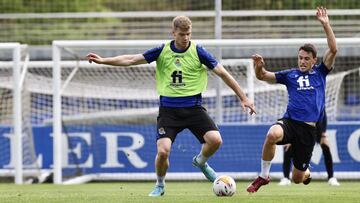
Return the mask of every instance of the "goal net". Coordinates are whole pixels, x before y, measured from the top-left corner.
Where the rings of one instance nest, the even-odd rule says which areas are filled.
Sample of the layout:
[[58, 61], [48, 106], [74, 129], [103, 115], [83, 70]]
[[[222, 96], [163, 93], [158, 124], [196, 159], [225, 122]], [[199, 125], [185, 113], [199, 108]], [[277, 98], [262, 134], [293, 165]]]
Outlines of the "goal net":
[[34, 181], [38, 181], [41, 174], [34, 144], [33, 129], [33, 124], [32, 116], [35, 115], [33, 111], [32, 101], [34, 92], [27, 89], [28, 78], [26, 74], [29, 57], [27, 53], [27, 46], [16, 43], [0, 43], [0, 132], [1, 130], [0, 149], [2, 155], [0, 159], [1, 166], [0, 171], [0, 175], [4, 181], [13, 181], [14, 178], [16, 184], [29, 183]]
[[[142, 65], [127, 67], [115, 67], [93, 64], [84, 61], [87, 52], [93, 51], [104, 56], [112, 56], [124, 53], [142, 53], [148, 48], [160, 45], [164, 41], [150, 40], [137, 40], [133, 41], [54, 41], [53, 46], [54, 114], [52, 119], [43, 121], [54, 125], [54, 161], [55, 183], [61, 183], [70, 178], [82, 176], [85, 180], [102, 179], [154, 179], [154, 168], [153, 161], [156, 153], [155, 136], [156, 130], [155, 126], [159, 100], [155, 87], [155, 64]], [[258, 113], [254, 116], [249, 116], [247, 112], [242, 112], [240, 102], [231, 90], [210, 71], [207, 90], [203, 94], [203, 103], [210, 115], [222, 126], [224, 141], [228, 136], [237, 138], [229, 141], [240, 145], [236, 150], [227, 148], [220, 152], [213, 159], [226, 164], [230, 159], [249, 164], [241, 170], [230, 167], [218, 170], [222, 172], [234, 172], [236, 177], [249, 177], [247, 171], [257, 171], [257, 159], [246, 156], [254, 147], [255, 142], [261, 145], [268, 126], [282, 116], [286, 109], [287, 95], [285, 87], [281, 85], [272, 85], [259, 81], [254, 77], [252, 60], [248, 59], [223, 59], [222, 64], [234, 77], [249, 97], [253, 99]], [[319, 59], [327, 47], [325, 39], [292, 39], [252, 40], [202, 40], [196, 41], [212, 51], [217, 47], [221, 47], [222, 52], [228, 54], [239, 51], [249, 54], [258, 53], [264, 55], [269, 71], [276, 71], [288, 67], [297, 67], [297, 49], [305, 42], [314, 43], [319, 50]], [[340, 53], [335, 68], [327, 78], [326, 103], [328, 118], [330, 122], [341, 120], [348, 89], [344, 89], [345, 86], [356, 87], [360, 60], [349, 51], [359, 49], [356, 44], [360, 39], [338, 39], [339, 49], [345, 50], [349, 53]], [[169, 178], [182, 179], [202, 178], [202, 174], [191, 168], [191, 157], [199, 152], [200, 146], [188, 131], [183, 131], [173, 145], [173, 151], [170, 161], [175, 159], [174, 168], [169, 170]], [[256, 141], [243, 137], [253, 134]], [[239, 132], [235, 126], [244, 126]], [[260, 153], [253, 156], [260, 157]]]

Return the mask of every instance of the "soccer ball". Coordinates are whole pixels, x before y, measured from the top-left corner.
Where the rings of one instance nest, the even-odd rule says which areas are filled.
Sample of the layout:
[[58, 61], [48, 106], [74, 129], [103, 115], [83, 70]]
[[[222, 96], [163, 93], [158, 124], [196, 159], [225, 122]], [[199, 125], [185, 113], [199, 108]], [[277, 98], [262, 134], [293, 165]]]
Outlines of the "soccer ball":
[[218, 196], [231, 196], [235, 194], [236, 190], [236, 184], [233, 178], [229, 176], [225, 175], [223, 175], [216, 178], [213, 184], [213, 192]]

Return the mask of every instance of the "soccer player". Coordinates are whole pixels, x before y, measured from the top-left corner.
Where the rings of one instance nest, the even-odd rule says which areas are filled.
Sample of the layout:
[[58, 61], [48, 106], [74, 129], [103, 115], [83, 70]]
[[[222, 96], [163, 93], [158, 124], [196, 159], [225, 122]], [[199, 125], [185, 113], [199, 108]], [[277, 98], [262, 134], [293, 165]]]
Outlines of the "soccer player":
[[207, 113], [205, 108], [202, 105], [202, 97], [201, 93], [206, 89], [207, 81], [207, 70], [205, 66], [221, 78], [235, 93], [239, 98], [244, 112], [248, 107], [250, 115], [256, 112], [253, 103], [248, 99], [236, 81], [216, 59], [201, 46], [196, 44], [190, 40], [192, 31], [192, 22], [187, 16], [178, 16], [173, 19], [172, 26], [172, 30], [173, 40], [154, 48], [147, 50], [144, 54], [127, 55], [105, 58], [93, 53], [87, 55], [89, 62], [119, 66], [125, 66], [149, 63], [156, 61], [156, 78], [157, 90], [160, 96], [160, 103], [159, 114], [157, 120], [157, 154], [155, 160], [155, 165], [157, 177], [155, 188], [151, 191], [149, 195], [154, 197], [163, 195], [165, 191], [165, 177], [169, 164], [169, 157], [172, 145], [178, 133], [187, 128], [191, 131], [202, 145], [202, 148], [199, 154], [193, 157], [192, 162], [194, 166], [199, 168], [208, 180], [213, 181], [216, 179], [216, 172], [208, 165], [207, 161], [218, 149], [222, 143], [222, 139], [217, 126]]
[[[324, 161], [326, 168], [328, 176], [328, 184], [332, 186], [340, 186], [340, 184], [337, 180], [333, 175], [333, 162], [331, 152], [329, 146], [329, 142], [326, 135], [327, 123], [327, 118], [325, 110], [324, 110], [320, 120], [317, 122], [316, 129], [316, 142], [320, 144], [324, 157]], [[291, 144], [287, 144], [289, 145], [284, 145], [284, 153], [283, 170], [284, 178], [281, 179], [279, 183], [280, 186], [286, 186], [291, 185], [291, 182], [289, 178], [291, 165], [291, 161], [292, 153]]]
[[283, 117], [274, 124], [269, 130], [263, 145], [260, 175], [247, 187], [247, 191], [251, 193], [257, 192], [260, 187], [270, 182], [269, 174], [272, 160], [274, 156], [277, 144], [280, 145], [291, 143], [293, 152], [293, 165], [294, 165], [292, 178], [295, 184], [302, 183], [309, 184], [311, 180], [310, 172], [308, 168], [315, 142], [316, 132], [316, 123], [320, 118], [321, 114], [324, 109], [326, 76], [332, 69], [337, 51], [336, 39], [330, 24], [326, 8], [319, 7], [316, 13], [317, 18], [322, 25], [327, 38], [328, 47], [320, 64], [316, 65], [317, 57], [317, 52], [313, 44], [305, 44], [299, 48], [298, 55], [298, 67], [273, 73], [266, 70], [264, 61], [261, 55], [256, 54], [252, 56], [254, 61], [256, 78], [271, 83], [279, 83], [287, 86], [288, 96], [288, 102], [287, 109]]

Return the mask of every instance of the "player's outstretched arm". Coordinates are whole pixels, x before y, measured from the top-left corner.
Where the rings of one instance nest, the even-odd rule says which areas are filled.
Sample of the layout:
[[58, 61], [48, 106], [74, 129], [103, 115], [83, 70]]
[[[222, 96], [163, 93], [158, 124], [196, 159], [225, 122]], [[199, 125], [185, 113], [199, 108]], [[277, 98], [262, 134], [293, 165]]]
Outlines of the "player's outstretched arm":
[[245, 94], [242, 90], [240, 86], [237, 82], [223, 66], [219, 63], [218, 63], [216, 67], [213, 69], [216, 74], [220, 77], [221, 77], [224, 82], [233, 90], [240, 99], [242, 108], [245, 113], [247, 107], [248, 108], [250, 109], [250, 112], [249, 112], [251, 115], [255, 113], [256, 113], [253, 101], [249, 100]]
[[256, 55], [252, 55], [252, 58], [254, 62], [255, 70], [255, 74], [257, 79], [268, 82], [269, 83], [276, 83], [276, 80], [275, 73], [270, 72], [265, 69], [265, 64], [264, 60], [262, 56], [258, 54], [254, 54]]
[[94, 53], [89, 53], [87, 56], [87, 58], [89, 62], [90, 63], [94, 62], [99, 64], [103, 64], [117, 66], [127, 66], [132, 65], [143, 64], [147, 63], [147, 62], [142, 54], [128, 55], [123, 55], [112, 57], [107, 57], [105, 58], [98, 55]]
[[323, 59], [324, 64], [325, 64], [328, 69], [332, 69], [333, 67], [337, 51], [337, 48], [335, 35], [331, 27], [329, 20], [328, 14], [326, 8], [320, 7], [317, 8], [316, 16], [322, 25], [326, 34], [328, 46], [328, 48], [325, 53]]

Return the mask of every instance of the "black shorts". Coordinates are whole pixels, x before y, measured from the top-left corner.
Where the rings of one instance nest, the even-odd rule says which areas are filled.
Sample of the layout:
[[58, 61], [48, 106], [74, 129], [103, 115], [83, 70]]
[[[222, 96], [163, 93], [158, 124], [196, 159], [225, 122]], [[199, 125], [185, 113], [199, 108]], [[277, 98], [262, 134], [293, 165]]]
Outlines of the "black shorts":
[[327, 116], [325, 112], [324, 113], [321, 118], [319, 122], [316, 123], [316, 129], [317, 133], [316, 140], [317, 143], [320, 143], [322, 135], [322, 133], [326, 132], [327, 126]]
[[166, 137], [170, 138], [173, 143], [178, 133], [187, 128], [196, 136], [200, 143], [205, 143], [204, 136], [206, 132], [214, 130], [218, 131], [219, 130], [217, 126], [207, 113], [205, 108], [201, 106], [196, 106], [192, 107], [184, 107], [180, 108], [164, 107], [159, 107], [159, 114], [157, 118], [157, 140]]
[[277, 143], [279, 145], [288, 144], [286, 143], [291, 143], [292, 147], [293, 157], [293, 163], [295, 168], [302, 171], [306, 171], [309, 165], [311, 159], [312, 153], [315, 143], [316, 132], [316, 128], [303, 122], [283, 118], [279, 120], [276, 124], [280, 125], [284, 131], [284, 135], [283, 140]]

